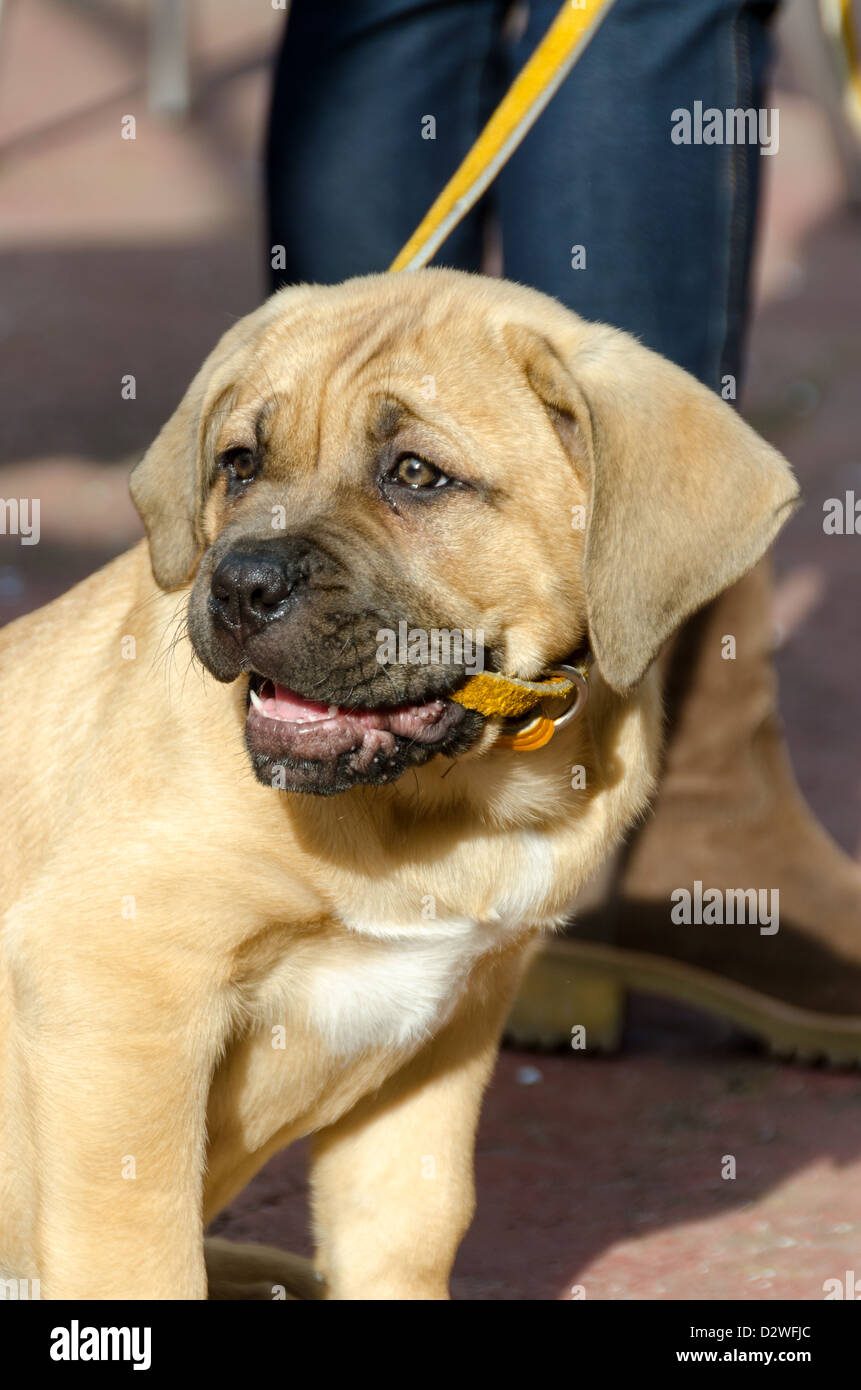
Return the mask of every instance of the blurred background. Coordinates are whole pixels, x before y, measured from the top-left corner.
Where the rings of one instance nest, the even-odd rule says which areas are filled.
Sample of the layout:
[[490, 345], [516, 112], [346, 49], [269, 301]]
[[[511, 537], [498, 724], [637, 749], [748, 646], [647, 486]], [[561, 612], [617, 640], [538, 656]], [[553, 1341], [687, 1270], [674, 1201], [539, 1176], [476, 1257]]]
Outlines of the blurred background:
[[[216, 338], [266, 293], [260, 154], [271, 67], [285, 14], [268, 0], [0, 0], [0, 340], [4, 374], [0, 498], [40, 499], [40, 544], [0, 534], [0, 624], [46, 602], [143, 534], [127, 496], [128, 471], [165, 421]], [[716, 1023], [643, 999], [632, 1010], [625, 1054], [613, 1060], [504, 1052], [486, 1105], [479, 1142], [479, 1215], [457, 1262], [454, 1296], [468, 1299], [568, 1298], [579, 1284], [590, 1298], [822, 1298], [822, 1281], [861, 1267], [861, 1088], [858, 1078], [778, 1066]], [[825, 535], [822, 504], [861, 489], [861, 182], [811, 26], [815, 0], [792, 0], [781, 21], [773, 105], [780, 108], [780, 152], [768, 158], [744, 414], [790, 459], [802, 481], [807, 505], [781, 534], [776, 553], [782, 707], [797, 775], [813, 809], [844, 848], [861, 860], [861, 583], [861, 534]], [[217, 1223], [220, 1232], [308, 1250], [304, 1157], [301, 1148], [274, 1161]], [[738, 1179], [721, 1181], [719, 1153], [737, 1156]], [[54, 698], [47, 673], [33, 673], [42, 699]], [[136, 139], [121, 138], [122, 119], [134, 115]], [[123, 399], [122, 380], [134, 376], [134, 399]]]

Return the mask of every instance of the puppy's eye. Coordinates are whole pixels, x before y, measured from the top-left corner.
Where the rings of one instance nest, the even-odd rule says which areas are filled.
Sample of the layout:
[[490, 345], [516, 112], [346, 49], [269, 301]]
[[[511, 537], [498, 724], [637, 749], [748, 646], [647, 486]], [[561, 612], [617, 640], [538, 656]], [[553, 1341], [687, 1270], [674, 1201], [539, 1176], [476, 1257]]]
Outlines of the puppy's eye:
[[219, 457], [219, 467], [226, 472], [229, 482], [247, 482], [254, 478], [259, 470], [259, 459], [253, 450], [243, 447], [236, 447], [225, 450]]
[[397, 461], [387, 476], [393, 482], [414, 489], [423, 489], [445, 486], [450, 480], [440, 469], [415, 455], [403, 455]]

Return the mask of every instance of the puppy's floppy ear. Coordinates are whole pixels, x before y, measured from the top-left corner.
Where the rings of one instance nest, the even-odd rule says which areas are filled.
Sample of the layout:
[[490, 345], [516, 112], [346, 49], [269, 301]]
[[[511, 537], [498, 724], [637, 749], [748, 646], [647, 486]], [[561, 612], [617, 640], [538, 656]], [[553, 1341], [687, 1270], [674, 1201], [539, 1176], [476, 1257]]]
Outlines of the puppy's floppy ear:
[[129, 485], [133, 502], [143, 521], [148, 537], [153, 575], [161, 588], [169, 590], [180, 585], [191, 576], [201, 550], [197, 521], [202, 501], [202, 489], [198, 459], [202, 406], [209, 375], [206, 363], [188, 389], [182, 401], [133, 471]]
[[204, 544], [200, 529], [200, 516], [206, 490], [208, 463], [205, 446], [220, 407], [224, 406], [252, 346], [258, 341], [260, 330], [270, 322], [290, 291], [283, 291], [229, 328], [204, 362], [175, 411], [133, 471], [129, 483], [132, 499], [143, 521], [149, 541], [153, 575], [161, 588], [169, 590], [180, 586], [192, 576]]
[[505, 336], [526, 369], [528, 380], [549, 410], [560, 438], [584, 472], [588, 495], [584, 572], [588, 625], [594, 654], [607, 682], [622, 691], [638, 682], [666, 639], [684, 619], [748, 571], [763, 553], [796, 506], [799, 490], [788, 464], [725, 403], [684, 371], [617, 330], [590, 324], [560, 310], [547, 337], [521, 325], [508, 327]]

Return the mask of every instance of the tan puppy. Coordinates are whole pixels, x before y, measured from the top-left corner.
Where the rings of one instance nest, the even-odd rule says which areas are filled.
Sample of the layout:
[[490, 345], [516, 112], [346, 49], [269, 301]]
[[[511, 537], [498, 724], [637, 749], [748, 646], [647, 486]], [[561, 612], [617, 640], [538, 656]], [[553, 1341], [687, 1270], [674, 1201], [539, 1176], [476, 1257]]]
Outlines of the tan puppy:
[[[45, 609], [10, 626], [0, 636], [5, 817], [0, 968], [0, 1273], [40, 1281], [43, 1298], [206, 1298], [204, 1228], [278, 1148], [313, 1133], [313, 1194], [320, 1267], [332, 1298], [444, 1299], [454, 1254], [473, 1212], [472, 1147], [482, 1094], [530, 940], [563, 921], [577, 890], [648, 802], [658, 759], [660, 708], [650, 664], [663, 640], [687, 615], [754, 564], [792, 508], [797, 489], [784, 461], [710, 392], [618, 331], [585, 323], [541, 295], [506, 283], [437, 270], [285, 290], [227, 332], [134, 474], [131, 486], [150, 538]], [[381, 663], [379, 632], [399, 626], [481, 633], [486, 668], [532, 680], [588, 641], [596, 661], [587, 711], [536, 752], [494, 748], [501, 726], [447, 699], [466, 679], [463, 660]], [[218, 1243], [207, 1251], [212, 1296], [269, 1296], [273, 1282], [303, 1296], [312, 1284], [300, 1261]]]

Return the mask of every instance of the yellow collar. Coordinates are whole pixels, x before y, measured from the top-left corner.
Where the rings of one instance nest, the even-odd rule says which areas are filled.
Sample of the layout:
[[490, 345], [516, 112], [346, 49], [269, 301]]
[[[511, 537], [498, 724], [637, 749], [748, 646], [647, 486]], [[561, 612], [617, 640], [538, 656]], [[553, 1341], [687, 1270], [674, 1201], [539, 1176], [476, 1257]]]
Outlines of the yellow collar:
[[[533, 751], [544, 746], [550, 741], [557, 729], [570, 722], [581, 713], [587, 699], [591, 653], [570, 657], [568, 662], [552, 668], [544, 679], [537, 681], [526, 681], [492, 672], [483, 672], [472, 677], [460, 689], [450, 696], [452, 700], [489, 718], [506, 720], [507, 726], [497, 739], [494, 746], [517, 751]], [[565, 701], [561, 710], [555, 714], [545, 708], [544, 701], [553, 706]], [[529, 714], [537, 706], [541, 707], [537, 713]]]

